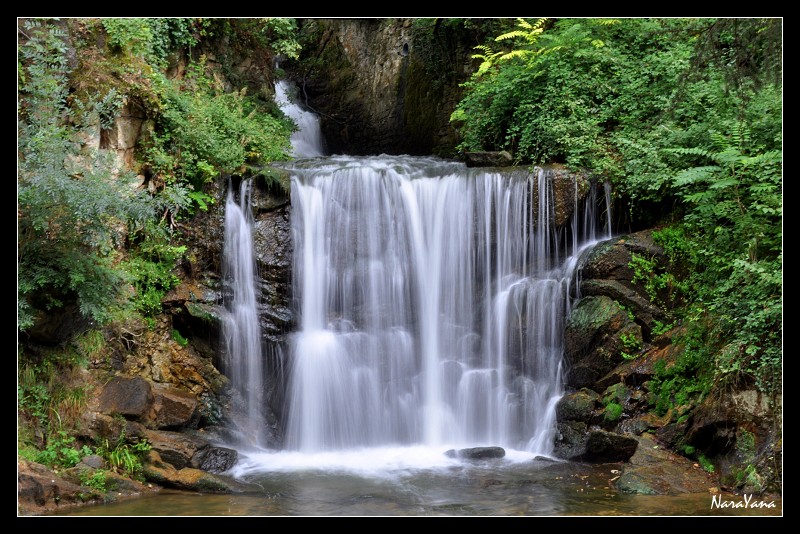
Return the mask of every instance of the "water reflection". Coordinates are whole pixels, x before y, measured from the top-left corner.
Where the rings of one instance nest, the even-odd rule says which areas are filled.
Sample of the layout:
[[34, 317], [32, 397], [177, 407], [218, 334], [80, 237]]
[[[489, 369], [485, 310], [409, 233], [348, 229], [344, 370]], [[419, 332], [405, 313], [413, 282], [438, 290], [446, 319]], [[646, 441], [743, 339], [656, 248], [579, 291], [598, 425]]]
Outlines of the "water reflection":
[[[138, 498], [130, 498], [119, 502], [64, 511], [56, 515], [87, 516], [782, 516], [782, 502], [779, 498], [761, 499], [774, 502], [775, 508], [713, 508], [713, 493], [669, 496], [622, 494], [613, 487], [614, 470], [621, 468], [619, 464], [594, 465], [535, 460], [524, 462], [503, 462], [451, 465], [441, 469], [398, 470], [394, 476], [368, 476], [351, 471], [309, 468], [295, 471], [253, 473], [244, 478], [263, 486], [263, 494], [207, 495], [169, 490]], [[741, 496], [725, 495], [720, 500], [731, 502], [743, 501]]]

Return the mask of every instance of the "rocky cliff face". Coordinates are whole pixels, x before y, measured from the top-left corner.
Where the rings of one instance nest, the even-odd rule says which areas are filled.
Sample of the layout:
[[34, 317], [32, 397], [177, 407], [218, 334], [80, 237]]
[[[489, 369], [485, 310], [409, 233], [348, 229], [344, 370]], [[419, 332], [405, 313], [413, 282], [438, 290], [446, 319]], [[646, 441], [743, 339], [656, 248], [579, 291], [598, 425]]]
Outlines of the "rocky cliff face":
[[471, 56], [474, 41], [468, 41], [468, 34], [436, 25], [422, 27], [410, 19], [334, 19], [330, 20], [302, 20], [304, 30], [314, 35], [314, 45], [306, 50], [299, 63], [286, 62], [285, 69], [298, 85], [303, 102], [320, 115], [322, 131], [331, 154], [359, 155], [396, 154], [453, 156], [458, 142], [457, 132], [449, 125], [449, 118], [460, 97], [459, 84], [467, 79], [473, 68]]

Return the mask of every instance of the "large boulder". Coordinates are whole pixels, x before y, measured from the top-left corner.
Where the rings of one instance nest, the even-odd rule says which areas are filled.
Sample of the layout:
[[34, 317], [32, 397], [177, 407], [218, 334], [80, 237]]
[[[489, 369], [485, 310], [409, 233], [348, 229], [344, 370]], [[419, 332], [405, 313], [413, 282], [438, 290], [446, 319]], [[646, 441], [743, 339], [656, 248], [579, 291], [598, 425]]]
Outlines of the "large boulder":
[[735, 391], [713, 390], [691, 414], [683, 442], [709, 457], [713, 458], [723, 486], [727, 489], [752, 493], [761, 493], [765, 491], [781, 492], [782, 476], [780, 466], [782, 462], [782, 399], [780, 395], [772, 397], [753, 389]]
[[[573, 310], [568, 319], [565, 329], [565, 358], [568, 366], [567, 383], [570, 387], [579, 388], [586, 387], [597, 388], [595, 383], [618, 365], [624, 361], [622, 354], [625, 350], [623, 338], [632, 336], [638, 340], [642, 339], [641, 329], [629, 316], [627, 311], [616, 301], [606, 296], [582, 298]], [[605, 388], [599, 388], [598, 393]]]
[[151, 382], [137, 376], [133, 377], [115, 376], [104, 386], [99, 396], [99, 412], [110, 415], [118, 414], [128, 418], [144, 420], [148, 418], [152, 409], [154, 397]]
[[557, 421], [580, 421], [588, 423], [593, 419], [595, 415], [594, 411], [601, 401], [600, 395], [596, 392], [587, 388], [583, 388], [577, 391], [565, 394], [558, 402], [556, 406]]
[[49, 468], [18, 456], [17, 474], [18, 478], [18, 513], [22, 515], [28, 515], [47, 512], [52, 512], [60, 508], [70, 506], [85, 501], [102, 502], [102, 497], [90, 489], [65, 480], [58, 476]]
[[718, 486], [714, 476], [692, 461], [671, 451], [651, 435], [646, 433], [634, 438], [639, 444], [628, 463], [621, 468], [622, 473], [614, 482], [616, 488], [623, 492], [652, 495], [676, 495], [684, 493], [709, 494], [718, 491]]
[[187, 426], [192, 422], [196, 413], [198, 406], [198, 400], [193, 394], [180, 389], [163, 384], [153, 384], [153, 426], [156, 428], [173, 428]]
[[194, 432], [152, 431], [147, 431], [146, 436], [151, 446], [153, 451], [157, 452], [161, 460], [170, 464], [179, 470], [185, 467], [198, 468], [213, 472], [222, 472], [232, 468], [238, 458], [238, 453], [233, 449], [215, 445]]
[[263, 487], [256, 485], [238, 481], [231, 477], [206, 471], [192, 467], [176, 468], [172, 463], [163, 461], [157, 451], [151, 450], [143, 469], [144, 476], [148, 480], [164, 487], [169, 487], [189, 491], [208, 493], [250, 493], [263, 494]]
[[91, 476], [94, 471], [106, 467], [98, 457], [89, 457], [75, 467], [57, 473], [48, 467], [18, 456], [17, 473], [18, 478], [17, 509], [18, 515], [24, 516], [37, 515], [49, 515], [64, 509], [86, 505], [100, 504], [121, 498], [135, 497], [147, 493], [158, 491], [159, 487], [141, 483], [108, 470], [103, 470], [106, 490], [102, 491], [91, 487], [82, 485], [81, 480]]
[[631, 458], [637, 449], [638, 445], [638, 441], [631, 436], [619, 434], [602, 430], [595, 430], [590, 432], [586, 443], [585, 450], [577, 459], [587, 462], [596, 463], [626, 462]]
[[[198, 406], [198, 399], [191, 393], [165, 384], [153, 383], [138, 376], [131, 377], [115, 376], [103, 387], [99, 397], [98, 413], [109, 416], [120, 415], [151, 428], [172, 428], [186, 426], [193, 420]], [[95, 421], [102, 420], [95, 417]]]

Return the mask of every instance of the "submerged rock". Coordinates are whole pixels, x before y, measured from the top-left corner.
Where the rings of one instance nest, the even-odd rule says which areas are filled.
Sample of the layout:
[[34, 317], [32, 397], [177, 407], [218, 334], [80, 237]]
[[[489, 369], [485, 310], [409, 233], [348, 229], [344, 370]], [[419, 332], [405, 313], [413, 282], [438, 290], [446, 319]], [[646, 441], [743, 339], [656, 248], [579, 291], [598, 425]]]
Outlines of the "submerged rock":
[[501, 447], [475, 447], [473, 448], [458, 449], [460, 450], [451, 449], [445, 452], [445, 455], [451, 458], [458, 458], [474, 460], [501, 458], [505, 457], [505, 450]]

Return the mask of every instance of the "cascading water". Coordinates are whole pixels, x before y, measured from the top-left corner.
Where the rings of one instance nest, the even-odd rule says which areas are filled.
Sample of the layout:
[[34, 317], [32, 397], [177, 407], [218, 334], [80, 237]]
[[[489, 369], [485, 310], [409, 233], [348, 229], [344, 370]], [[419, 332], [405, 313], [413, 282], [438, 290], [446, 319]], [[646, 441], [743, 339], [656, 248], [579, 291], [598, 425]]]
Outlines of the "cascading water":
[[281, 81], [275, 89], [282, 109], [301, 126], [292, 143], [298, 160], [280, 165], [290, 172], [293, 244], [293, 300], [299, 320], [297, 331], [288, 337], [288, 368], [283, 407], [284, 454], [254, 452], [237, 464], [233, 475], [319, 463], [364, 469], [367, 450], [380, 451], [384, 462], [408, 464], [411, 449], [422, 463], [441, 465], [444, 447], [501, 446], [526, 458], [552, 453], [556, 429], [555, 405], [563, 394], [563, 335], [565, 321], [578, 294], [574, 282], [579, 257], [598, 241], [595, 187], [587, 195], [575, 180], [571, 219], [555, 224], [556, 204], [564, 211], [564, 183], [558, 198], [549, 171], [489, 172], [433, 157], [385, 156], [367, 157], [325, 156], [316, 123], [308, 133], [305, 113], [287, 98], [288, 86]]
[[[555, 429], [555, 405], [562, 394], [563, 332], [576, 256], [595, 239], [593, 205], [574, 206], [571, 245], [555, 225], [551, 181], [542, 169], [535, 175], [484, 172], [439, 159], [396, 156], [357, 158], [341, 156], [310, 164], [300, 162], [291, 168], [295, 251], [294, 282], [301, 323], [291, 342], [286, 429], [286, 448], [308, 452], [397, 445], [454, 446], [496, 445], [546, 455], [552, 452]], [[538, 191], [539, 205], [532, 205], [533, 192]], [[585, 214], [588, 225], [578, 223]]]
[[233, 184], [229, 182], [225, 208], [225, 234], [223, 262], [223, 277], [226, 291], [225, 308], [222, 324], [222, 329], [227, 365], [227, 373], [235, 390], [242, 394], [245, 407], [245, 420], [238, 430], [244, 443], [259, 446], [264, 436], [262, 411], [263, 383], [263, 354], [257, 302], [256, 284], [257, 270], [253, 253], [252, 226], [252, 216], [250, 208], [251, 184], [250, 180], [242, 180], [239, 191], [239, 203], [235, 199]]
[[297, 158], [311, 158], [325, 155], [323, 141], [318, 116], [296, 104], [296, 88], [285, 80], [279, 80], [275, 86], [275, 102], [296, 124], [298, 129], [292, 134], [291, 139], [293, 150], [293, 156]]

